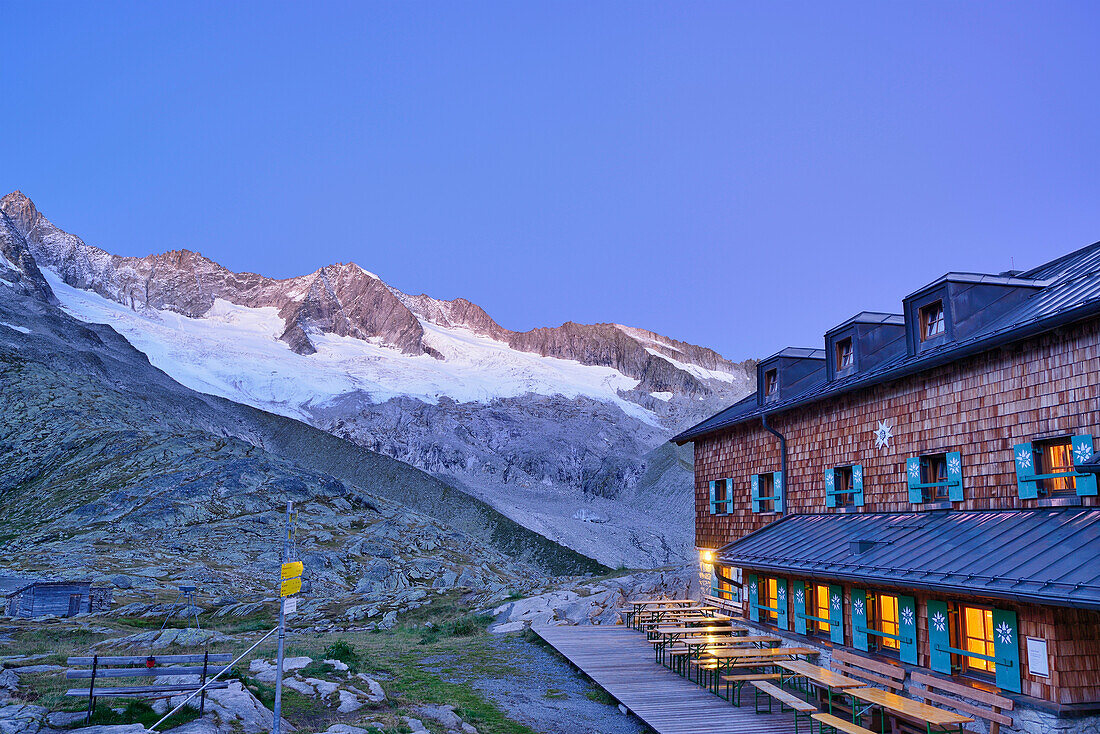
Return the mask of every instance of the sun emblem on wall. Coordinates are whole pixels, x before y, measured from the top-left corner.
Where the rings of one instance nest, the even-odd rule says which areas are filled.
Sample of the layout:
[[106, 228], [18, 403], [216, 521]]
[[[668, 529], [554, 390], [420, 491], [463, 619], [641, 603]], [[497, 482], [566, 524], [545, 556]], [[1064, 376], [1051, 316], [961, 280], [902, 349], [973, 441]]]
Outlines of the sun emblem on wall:
[[877, 428], [874, 432], [876, 448], [889, 448], [891, 438], [893, 438], [892, 427], [889, 421], [880, 421]]

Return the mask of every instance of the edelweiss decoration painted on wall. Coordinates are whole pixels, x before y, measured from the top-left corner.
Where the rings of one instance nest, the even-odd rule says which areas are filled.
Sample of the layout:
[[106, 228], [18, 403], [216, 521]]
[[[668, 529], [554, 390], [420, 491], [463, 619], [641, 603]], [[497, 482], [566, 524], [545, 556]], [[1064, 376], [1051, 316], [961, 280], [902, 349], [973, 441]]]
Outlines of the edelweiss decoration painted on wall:
[[889, 421], [880, 421], [877, 428], [874, 432], [876, 448], [889, 448], [889, 441], [893, 438], [892, 427]]

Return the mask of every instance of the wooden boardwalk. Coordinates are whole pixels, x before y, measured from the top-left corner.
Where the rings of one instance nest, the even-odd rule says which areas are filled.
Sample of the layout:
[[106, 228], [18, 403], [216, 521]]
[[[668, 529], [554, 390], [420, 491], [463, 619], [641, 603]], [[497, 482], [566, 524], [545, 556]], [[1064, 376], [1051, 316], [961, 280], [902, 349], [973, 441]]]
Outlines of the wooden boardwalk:
[[[653, 649], [642, 633], [623, 626], [559, 626], [534, 628], [535, 632], [659, 734], [794, 734], [794, 714], [754, 714], [752, 688], [746, 688], [740, 709], [655, 662]], [[803, 734], [808, 731], [808, 723], [804, 719], [799, 728]]]

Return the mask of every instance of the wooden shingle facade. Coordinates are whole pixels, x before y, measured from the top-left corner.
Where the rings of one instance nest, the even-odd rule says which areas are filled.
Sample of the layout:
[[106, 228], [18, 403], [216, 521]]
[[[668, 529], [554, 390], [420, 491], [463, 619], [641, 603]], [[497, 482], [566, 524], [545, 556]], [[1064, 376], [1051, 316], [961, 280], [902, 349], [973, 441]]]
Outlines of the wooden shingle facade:
[[[694, 443], [696, 531], [702, 574], [715, 594], [733, 597], [747, 617], [783, 632], [893, 660], [906, 666], [1002, 689], [1058, 716], [1079, 716], [1100, 707], [1100, 508], [1096, 475], [1082, 468], [1100, 447], [1100, 242], [1024, 273], [989, 275], [951, 273], [904, 298], [901, 314], [861, 314], [826, 333], [824, 349], [786, 349], [760, 363], [758, 393], [672, 439]], [[1040, 520], [1058, 542], [1020, 545]], [[1063, 551], [1074, 543], [1072, 559]]]

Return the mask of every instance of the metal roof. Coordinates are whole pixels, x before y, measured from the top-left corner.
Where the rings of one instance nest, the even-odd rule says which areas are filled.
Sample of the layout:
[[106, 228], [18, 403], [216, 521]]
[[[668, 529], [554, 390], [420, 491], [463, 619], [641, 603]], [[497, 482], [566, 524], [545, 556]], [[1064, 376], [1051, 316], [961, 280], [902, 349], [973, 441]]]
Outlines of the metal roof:
[[0, 596], [7, 596], [15, 593], [42, 581], [42, 579], [38, 579], [21, 577], [0, 577]]
[[[1063, 508], [1026, 510], [954, 512], [818, 514], [790, 515], [722, 548], [717, 554], [722, 564], [779, 573], [859, 582], [871, 586], [916, 588], [1100, 610], [1100, 508]], [[857, 553], [852, 541], [871, 541], [870, 549]]]
[[902, 314], [863, 311], [859, 313], [838, 325], [829, 329], [826, 333], [826, 335], [855, 324], [872, 324], [881, 325], [885, 324], [896, 325], [904, 325], [905, 321]]
[[824, 374], [797, 393], [781, 401], [760, 405], [755, 394], [673, 437], [670, 441], [682, 444], [712, 432], [767, 414], [771, 414], [932, 368], [1047, 331], [1064, 324], [1100, 314], [1100, 241], [1024, 273], [1021, 277], [1011, 279], [1032, 282], [1039, 279], [1048, 284], [1010, 311], [967, 338], [947, 342], [912, 355], [904, 352], [866, 371], [827, 381]]
[[950, 282], [955, 283], [985, 284], [1011, 286], [1038, 288], [1050, 285], [1052, 281], [1002, 274], [988, 274], [964, 272], [949, 272], [906, 296], [906, 300], [912, 297], [941, 284]]
[[824, 349], [801, 347], [791, 347], [789, 346], [775, 353], [764, 359], [760, 360], [761, 363], [766, 362], [779, 357], [783, 357], [799, 359], [819, 359], [824, 360], [825, 354]]

